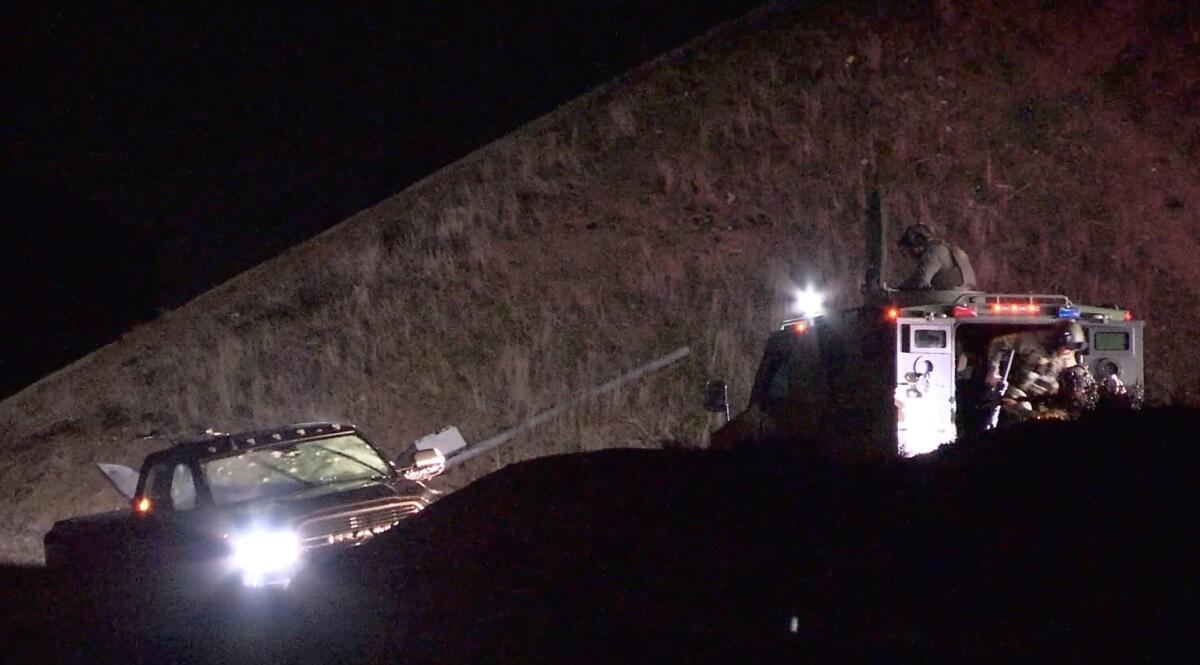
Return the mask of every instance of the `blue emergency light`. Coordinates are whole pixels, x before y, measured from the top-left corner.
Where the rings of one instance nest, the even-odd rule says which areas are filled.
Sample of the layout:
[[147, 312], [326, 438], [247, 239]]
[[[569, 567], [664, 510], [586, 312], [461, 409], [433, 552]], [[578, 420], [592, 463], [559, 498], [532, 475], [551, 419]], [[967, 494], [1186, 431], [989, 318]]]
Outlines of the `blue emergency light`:
[[1081, 315], [1080, 309], [1076, 307], [1067, 305], [1069, 306], [1060, 306], [1057, 311], [1057, 317], [1065, 319], [1079, 319]]

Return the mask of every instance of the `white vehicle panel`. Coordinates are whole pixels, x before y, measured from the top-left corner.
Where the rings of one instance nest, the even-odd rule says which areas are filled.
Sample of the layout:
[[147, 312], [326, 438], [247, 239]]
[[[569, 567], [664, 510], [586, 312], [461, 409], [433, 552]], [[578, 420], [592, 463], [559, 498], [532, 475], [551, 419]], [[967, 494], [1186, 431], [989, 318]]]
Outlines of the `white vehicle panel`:
[[897, 369], [895, 399], [898, 410], [897, 437], [899, 454], [907, 457], [932, 451], [956, 438], [956, 427], [954, 422], [955, 398], [955, 365], [953, 351], [953, 330], [951, 321], [943, 323], [901, 319], [897, 326]]

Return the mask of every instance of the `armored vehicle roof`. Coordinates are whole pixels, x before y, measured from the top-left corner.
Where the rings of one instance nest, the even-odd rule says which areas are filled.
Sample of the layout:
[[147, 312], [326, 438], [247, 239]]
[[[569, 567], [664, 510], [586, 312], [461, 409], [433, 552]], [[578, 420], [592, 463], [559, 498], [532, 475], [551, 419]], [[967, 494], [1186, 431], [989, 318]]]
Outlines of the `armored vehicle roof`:
[[[868, 298], [867, 307], [878, 306], [884, 313], [884, 318], [888, 320], [903, 318], [975, 318], [981, 321], [992, 319], [1032, 319], [1043, 317], [1101, 322], [1133, 320], [1133, 313], [1114, 304], [1086, 305], [1072, 302], [1068, 296], [1056, 294], [1002, 293], [956, 290], [891, 290]], [[794, 327], [798, 322], [811, 321], [815, 317], [788, 318], [780, 324], [780, 329]]]

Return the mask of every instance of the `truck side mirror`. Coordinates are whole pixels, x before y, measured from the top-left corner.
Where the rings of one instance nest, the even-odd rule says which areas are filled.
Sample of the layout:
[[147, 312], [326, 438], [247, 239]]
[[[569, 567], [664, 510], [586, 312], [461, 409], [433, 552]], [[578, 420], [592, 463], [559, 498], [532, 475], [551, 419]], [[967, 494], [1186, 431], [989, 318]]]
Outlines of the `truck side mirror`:
[[402, 475], [408, 480], [428, 480], [444, 472], [446, 460], [445, 456], [437, 449], [417, 450], [413, 457], [412, 464], [406, 468], [402, 470]]
[[721, 378], [707, 381], [704, 387], [703, 398], [703, 405], [706, 411], [723, 414], [725, 423], [729, 421], [729, 407], [727, 393], [727, 385]]

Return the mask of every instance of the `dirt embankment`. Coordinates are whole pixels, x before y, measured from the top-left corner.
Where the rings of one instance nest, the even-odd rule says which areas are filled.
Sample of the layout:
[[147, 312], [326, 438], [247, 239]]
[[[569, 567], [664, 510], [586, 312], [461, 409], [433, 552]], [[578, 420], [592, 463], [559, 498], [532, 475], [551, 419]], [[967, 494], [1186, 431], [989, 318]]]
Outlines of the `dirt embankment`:
[[336, 568], [320, 569], [295, 584], [289, 604], [224, 603], [207, 598], [150, 607], [129, 589], [69, 587], [39, 571], [10, 572], [5, 624], [41, 655], [82, 662], [106, 657], [159, 662], [164, 653], [183, 661], [213, 662], [254, 653], [301, 663], [353, 658], [373, 662], [613, 662], [621, 660], [778, 662], [807, 657], [827, 662], [957, 662], [1179, 660], [1195, 654], [1195, 605], [1200, 589], [1194, 553], [1200, 537], [1200, 453], [1193, 434], [1200, 425], [1200, 410], [1168, 409], [1025, 427], [989, 435], [923, 458], [871, 466], [843, 465], [811, 453], [809, 442], [743, 454], [619, 450], [551, 458], [515, 465], [474, 483], [388, 534], [348, 554]]

